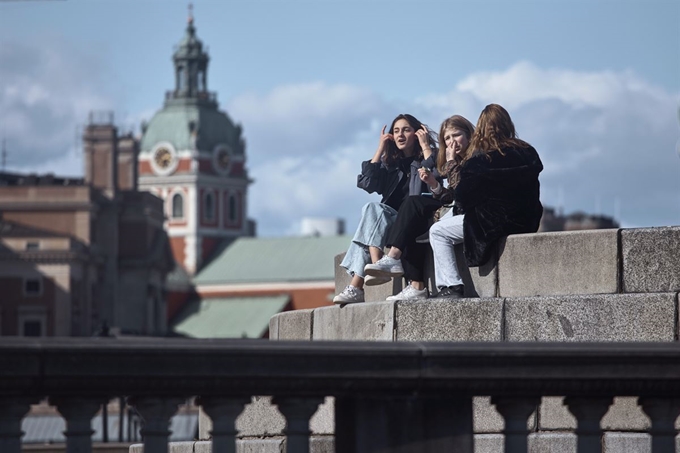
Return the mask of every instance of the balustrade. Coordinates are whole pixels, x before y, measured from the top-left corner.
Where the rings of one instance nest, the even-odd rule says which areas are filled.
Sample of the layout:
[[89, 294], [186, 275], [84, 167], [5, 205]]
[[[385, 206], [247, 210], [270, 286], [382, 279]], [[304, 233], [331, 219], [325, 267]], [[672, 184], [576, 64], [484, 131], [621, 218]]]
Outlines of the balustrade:
[[601, 452], [602, 439], [600, 421], [615, 396], [640, 396], [639, 404], [651, 420], [651, 447], [653, 453], [675, 452], [675, 421], [680, 411], [680, 346], [667, 343], [474, 343], [274, 342], [256, 340], [110, 339], [5, 339], [0, 346], [0, 452], [20, 453], [21, 421], [32, 404], [47, 396], [66, 420], [67, 453], [91, 452], [91, 420], [108, 396], [125, 395], [140, 414], [145, 453], [168, 452], [169, 419], [189, 395], [200, 395], [197, 402], [213, 420], [212, 445], [213, 453], [235, 453], [237, 432], [235, 422], [251, 395], [274, 395], [273, 401], [287, 420], [287, 452], [309, 452], [309, 420], [325, 396], [335, 396], [336, 448], [337, 453], [401, 452], [473, 452], [472, 396], [488, 395], [505, 420], [505, 452], [528, 452], [527, 420], [544, 396], [566, 395], [565, 404], [577, 419], [577, 453]]

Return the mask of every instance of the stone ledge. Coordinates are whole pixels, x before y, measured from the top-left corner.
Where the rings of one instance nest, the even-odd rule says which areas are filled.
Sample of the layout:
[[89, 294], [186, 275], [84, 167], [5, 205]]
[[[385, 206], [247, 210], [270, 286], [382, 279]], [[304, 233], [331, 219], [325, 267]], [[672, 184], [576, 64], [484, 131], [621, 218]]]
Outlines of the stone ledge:
[[623, 294], [576, 296], [559, 296], [505, 299], [505, 340], [511, 341], [674, 341], [676, 337], [676, 315], [677, 295], [673, 293], [655, 293], [651, 294]]
[[500, 257], [498, 263], [498, 294], [503, 297], [544, 296], [551, 295], [619, 293], [618, 258], [618, 229], [565, 232], [512, 235], [500, 243]]

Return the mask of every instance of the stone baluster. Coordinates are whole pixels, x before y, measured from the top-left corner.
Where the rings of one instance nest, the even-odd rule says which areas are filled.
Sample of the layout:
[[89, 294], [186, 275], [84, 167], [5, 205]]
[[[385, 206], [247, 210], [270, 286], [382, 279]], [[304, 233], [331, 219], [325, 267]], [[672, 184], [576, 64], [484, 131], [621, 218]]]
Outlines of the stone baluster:
[[652, 438], [652, 453], [675, 453], [675, 439], [676, 433], [675, 426], [675, 422], [680, 412], [680, 400], [672, 398], [640, 398], [638, 403], [651, 420], [651, 428], [649, 432]]
[[530, 431], [527, 427], [528, 418], [537, 408], [540, 403], [540, 398], [534, 397], [493, 397], [491, 401], [504, 419], [505, 425], [503, 432], [506, 453], [520, 453], [528, 451], [528, 436]]
[[286, 419], [287, 424], [284, 433], [286, 436], [286, 451], [289, 453], [309, 453], [310, 449], [309, 443], [311, 432], [309, 425], [309, 421], [311, 417], [317, 410], [319, 405], [323, 402], [324, 398], [280, 397], [275, 397], [272, 402], [277, 405], [280, 411]]
[[200, 404], [205, 412], [212, 419], [212, 453], [236, 453], [236, 436], [238, 432], [236, 428], [236, 420], [243, 410], [244, 406], [252, 400], [246, 397], [238, 398], [216, 397], [202, 397], [197, 400], [197, 404]]
[[169, 427], [170, 419], [176, 412], [178, 405], [184, 402], [184, 398], [131, 397], [130, 402], [138, 411], [143, 421], [141, 431], [144, 447], [143, 449], [144, 453], [168, 453], [168, 441], [170, 433]]
[[50, 398], [50, 404], [54, 405], [66, 421], [66, 430], [64, 433], [66, 437], [66, 453], [91, 453], [92, 449], [92, 435], [94, 431], [91, 424], [92, 419], [96, 413], [100, 410], [102, 398]]
[[577, 421], [576, 433], [577, 437], [577, 453], [602, 453], [602, 430], [600, 425], [602, 417], [605, 415], [613, 401], [613, 397], [598, 398], [576, 397], [565, 397], [564, 403], [572, 414], [576, 417]]
[[36, 401], [25, 398], [3, 398], [0, 404], [0, 452], [7, 453], [21, 453], [21, 437], [24, 434], [21, 429], [21, 423], [24, 416], [28, 413], [31, 403]]

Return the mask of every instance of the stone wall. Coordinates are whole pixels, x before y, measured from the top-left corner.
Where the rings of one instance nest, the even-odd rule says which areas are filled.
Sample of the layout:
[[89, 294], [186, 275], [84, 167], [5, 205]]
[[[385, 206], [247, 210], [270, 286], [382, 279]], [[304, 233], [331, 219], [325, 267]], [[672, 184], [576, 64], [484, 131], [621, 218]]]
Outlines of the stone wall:
[[[540, 341], [619, 342], [636, 341], [673, 342], [678, 340], [678, 295], [680, 285], [680, 227], [621, 229], [545, 233], [510, 236], [499, 244], [493, 259], [481, 268], [461, 269], [466, 285], [466, 294], [474, 297], [462, 300], [440, 300], [384, 302], [385, 297], [401, 290], [402, 281], [366, 289], [366, 303], [280, 313], [270, 320], [270, 339], [275, 340], [475, 341]], [[649, 435], [640, 432], [649, 428], [649, 420], [638, 407], [634, 397], [618, 397], [601, 422], [606, 431], [603, 442], [605, 452], [650, 452]], [[534, 433], [530, 438], [530, 452], [575, 452], [574, 418], [562, 404], [562, 397], [545, 397], [528, 423]], [[481, 396], [474, 400], [476, 453], [501, 453], [503, 421], [487, 397]], [[332, 399], [328, 399], [310, 424], [319, 442], [333, 432]], [[283, 424], [273, 424], [274, 416], [258, 416], [258, 424], [271, 424], [254, 432], [246, 412], [240, 417], [242, 435], [282, 435]], [[336, 257], [336, 290], [341, 290], [349, 281], [349, 276], [339, 266], [342, 255]], [[202, 416], [200, 426], [201, 439], [208, 439], [209, 419]], [[276, 409], [262, 400], [260, 410], [276, 413]], [[434, 290], [430, 262], [428, 284]], [[459, 263], [463, 257], [458, 249]]]

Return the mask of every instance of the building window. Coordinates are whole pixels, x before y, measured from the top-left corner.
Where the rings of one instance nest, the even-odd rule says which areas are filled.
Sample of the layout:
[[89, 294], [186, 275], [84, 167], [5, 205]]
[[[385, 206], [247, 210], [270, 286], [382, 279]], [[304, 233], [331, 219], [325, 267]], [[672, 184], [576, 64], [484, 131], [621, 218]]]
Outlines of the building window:
[[213, 193], [206, 193], [204, 201], [204, 211], [205, 219], [209, 221], [214, 221], [215, 217], [215, 202]]
[[229, 219], [231, 223], [235, 223], [237, 220], [237, 205], [236, 196], [234, 195], [230, 195], [229, 200]]
[[43, 336], [42, 322], [38, 320], [27, 320], [23, 322], [23, 333], [22, 331], [23, 336], [32, 337], [39, 337]]
[[30, 241], [26, 243], [25, 251], [35, 251], [40, 249], [40, 243], [36, 241]]
[[33, 278], [29, 279], [24, 279], [24, 296], [40, 296], [42, 293], [42, 279], [38, 278]]
[[183, 207], [183, 197], [180, 193], [175, 193], [172, 198], [172, 218], [184, 218]]

